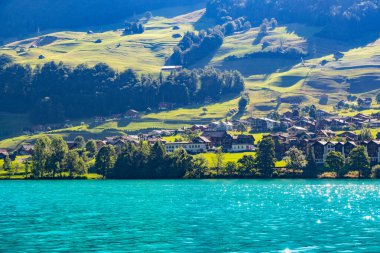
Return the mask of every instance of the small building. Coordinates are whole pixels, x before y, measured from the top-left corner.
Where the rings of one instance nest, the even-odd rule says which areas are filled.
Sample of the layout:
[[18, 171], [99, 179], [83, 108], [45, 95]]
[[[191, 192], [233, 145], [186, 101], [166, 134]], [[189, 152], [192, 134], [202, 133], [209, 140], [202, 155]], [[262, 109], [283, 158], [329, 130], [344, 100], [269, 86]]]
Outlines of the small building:
[[229, 152], [245, 152], [254, 151], [255, 149], [254, 143], [255, 141], [254, 137], [251, 135], [238, 135], [238, 136], [233, 138], [231, 147], [229, 150]]
[[182, 148], [191, 154], [195, 154], [207, 152], [208, 149], [211, 143], [211, 141], [204, 137], [199, 137], [190, 142], [176, 142], [168, 143], [164, 144], [166, 152], [170, 153], [173, 152], [178, 149]]
[[140, 113], [138, 111], [130, 109], [130, 110], [127, 111], [124, 117], [127, 119], [136, 119], [140, 118]]
[[373, 101], [372, 98], [366, 98], [362, 99], [360, 97], [357, 101], [359, 108], [360, 109], [370, 109]]
[[160, 103], [159, 104], [159, 110], [163, 111], [168, 110], [170, 110], [174, 108], [175, 104], [171, 103], [162, 102]]
[[163, 66], [161, 69], [162, 72], [169, 72], [178, 71], [182, 71], [183, 67], [181, 66]]
[[324, 110], [318, 109], [317, 112], [317, 118], [321, 119], [326, 118], [332, 117], [334, 115]]
[[289, 128], [288, 127], [287, 131], [290, 136], [295, 136], [306, 133], [309, 131], [305, 128], [297, 126], [293, 126]]
[[21, 145], [18, 149], [16, 153], [21, 156], [26, 155], [32, 155], [34, 151], [34, 145]]
[[357, 141], [359, 139], [359, 135], [353, 132], [349, 131], [346, 131], [342, 133], [337, 135], [339, 137], [344, 138], [348, 141]]
[[202, 136], [207, 138], [211, 143], [209, 144], [213, 147], [223, 147], [224, 150], [228, 150], [230, 149], [232, 145], [233, 137], [225, 131], [207, 131], [203, 133]]

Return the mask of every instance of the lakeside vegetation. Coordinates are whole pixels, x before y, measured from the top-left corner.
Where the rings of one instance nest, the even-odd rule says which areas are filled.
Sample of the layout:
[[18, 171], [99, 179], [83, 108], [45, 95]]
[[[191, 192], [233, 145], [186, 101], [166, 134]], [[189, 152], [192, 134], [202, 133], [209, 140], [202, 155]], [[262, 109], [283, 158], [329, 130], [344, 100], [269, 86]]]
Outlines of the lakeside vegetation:
[[184, 178], [195, 179], [218, 178], [322, 178], [327, 177], [342, 178], [346, 177], [371, 178], [380, 178], [380, 166], [371, 166], [370, 160], [363, 146], [359, 146], [351, 151], [347, 161], [341, 153], [333, 151], [329, 153], [323, 166], [317, 166], [311, 154], [307, 155], [293, 146], [287, 153], [283, 161], [277, 161], [275, 157], [275, 144], [271, 138], [265, 138], [260, 141], [256, 152], [240, 154], [225, 154], [221, 149], [217, 149], [215, 154], [201, 154], [194, 156], [190, 155], [182, 148], [176, 150], [172, 153], [167, 153], [161, 142], [157, 142], [153, 145], [143, 142], [136, 144], [127, 143], [121, 147], [114, 147], [108, 144], [97, 150], [96, 142], [91, 140], [86, 143], [83, 137], [77, 137], [75, 141], [78, 148], [74, 150], [69, 150], [66, 142], [60, 137], [49, 138], [45, 136], [37, 140], [32, 158], [22, 157], [13, 162], [7, 155], [1, 163], [0, 179], [114, 179], [179, 179]]

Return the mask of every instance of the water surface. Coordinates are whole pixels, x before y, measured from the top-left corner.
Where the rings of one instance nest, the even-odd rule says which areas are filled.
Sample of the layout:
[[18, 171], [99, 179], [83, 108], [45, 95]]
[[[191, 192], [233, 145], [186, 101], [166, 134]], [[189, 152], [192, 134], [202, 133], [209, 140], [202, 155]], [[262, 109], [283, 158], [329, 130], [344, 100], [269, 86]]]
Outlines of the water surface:
[[80, 251], [103, 252], [300, 252], [380, 252], [380, 181], [356, 181], [272, 180], [266, 181], [246, 180], [192, 181], [181, 180], [177, 181], [0, 181], [0, 252], [75, 252]]

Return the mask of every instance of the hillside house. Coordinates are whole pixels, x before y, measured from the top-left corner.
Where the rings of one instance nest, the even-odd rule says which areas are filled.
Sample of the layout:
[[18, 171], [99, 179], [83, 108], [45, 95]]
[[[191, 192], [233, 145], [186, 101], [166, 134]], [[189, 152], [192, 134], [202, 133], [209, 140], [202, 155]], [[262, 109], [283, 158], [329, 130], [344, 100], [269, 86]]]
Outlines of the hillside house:
[[124, 118], [129, 119], [136, 119], [140, 118], [140, 113], [138, 111], [130, 109], [130, 110], [127, 111], [124, 117]]
[[344, 138], [348, 141], [357, 141], [359, 139], [359, 135], [353, 132], [347, 131], [344, 132], [337, 135], [339, 137]]
[[218, 121], [208, 124], [207, 131], [232, 131], [234, 126], [232, 122]]
[[178, 142], [168, 143], [164, 144], [166, 152], [170, 153], [173, 152], [178, 149], [182, 148], [191, 154], [197, 154], [207, 152], [210, 146], [211, 142], [211, 141], [204, 137], [199, 137], [190, 142]]
[[334, 116], [334, 115], [324, 110], [318, 109], [316, 113], [318, 119], [319, 117], [319, 119], [328, 118]]
[[210, 146], [215, 147], [223, 147], [223, 149], [227, 150], [231, 148], [232, 146], [233, 137], [225, 131], [207, 131], [203, 133], [202, 136], [207, 138], [207, 139], [211, 141]]
[[254, 151], [255, 149], [254, 143], [255, 141], [254, 137], [251, 135], [240, 135], [238, 136], [233, 138], [231, 147], [229, 150], [229, 152], [245, 152]]
[[360, 97], [357, 101], [359, 108], [360, 109], [370, 109], [373, 101], [372, 98], [366, 98], [362, 99]]
[[20, 148], [18, 148], [16, 152], [17, 154], [17, 155], [21, 156], [28, 155], [32, 155], [34, 151], [34, 145], [21, 145]]
[[250, 118], [246, 120], [250, 123], [250, 124], [252, 131], [258, 132], [262, 132], [271, 131], [275, 129], [277, 129], [281, 127], [281, 122], [279, 121], [274, 120], [266, 118]]

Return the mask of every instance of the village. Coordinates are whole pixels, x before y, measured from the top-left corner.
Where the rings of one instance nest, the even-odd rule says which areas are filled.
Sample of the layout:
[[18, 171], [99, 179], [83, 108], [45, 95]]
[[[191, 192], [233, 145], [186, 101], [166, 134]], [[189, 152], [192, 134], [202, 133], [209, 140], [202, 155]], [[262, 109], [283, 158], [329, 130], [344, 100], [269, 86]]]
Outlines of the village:
[[[112, 145], [119, 153], [127, 143], [137, 145], [141, 142], [146, 142], [152, 145], [160, 141], [165, 147], [166, 152], [170, 153], [182, 148], [192, 155], [207, 153], [214, 153], [218, 151], [228, 153], [240, 153], [255, 152], [259, 140], [254, 139], [257, 134], [261, 134], [262, 138], [272, 138], [275, 144], [275, 151], [277, 160], [281, 161], [290, 147], [295, 147], [307, 154], [311, 152], [316, 164], [324, 164], [328, 153], [332, 151], [340, 152], [347, 159], [352, 149], [358, 146], [365, 146], [372, 164], [380, 164], [380, 133], [375, 137], [363, 138], [359, 132], [364, 129], [375, 129], [380, 128], [380, 112], [370, 116], [359, 113], [354, 116], [339, 116], [320, 109], [315, 111], [315, 117], [306, 116], [301, 110], [299, 106], [294, 105], [291, 110], [281, 115], [270, 114], [266, 117], [250, 117], [246, 119], [214, 121], [206, 125], [194, 125], [175, 130], [158, 129], [145, 133], [141, 132], [134, 135], [107, 137], [100, 140], [95, 140], [98, 150], [107, 145]], [[13, 160], [18, 156], [28, 156], [33, 154], [34, 148], [33, 143], [19, 146], [15, 151], [0, 149], [0, 160], [8, 156]], [[123, 117], [133, 120], [139, 117], [139, 112], [130, 109]], [[79, 145], [74, 141], [66, 141], [70, 150], [77, 149]]]

